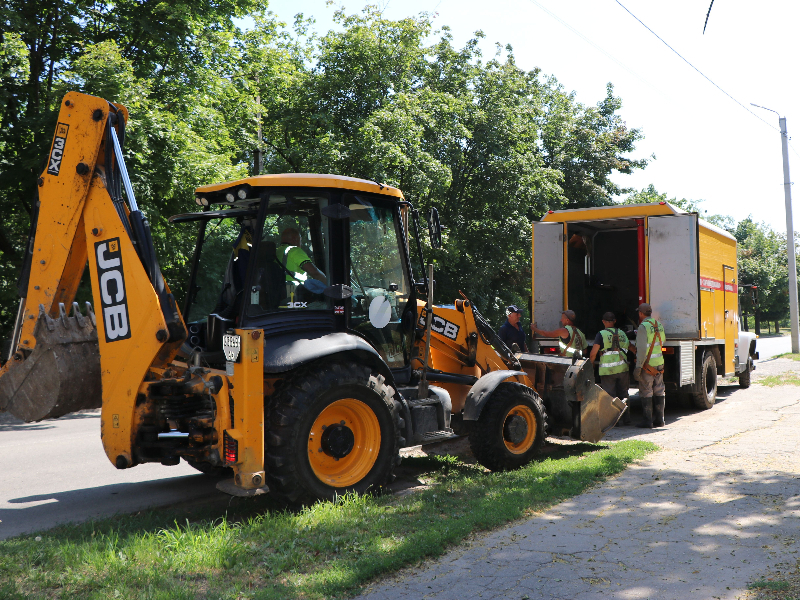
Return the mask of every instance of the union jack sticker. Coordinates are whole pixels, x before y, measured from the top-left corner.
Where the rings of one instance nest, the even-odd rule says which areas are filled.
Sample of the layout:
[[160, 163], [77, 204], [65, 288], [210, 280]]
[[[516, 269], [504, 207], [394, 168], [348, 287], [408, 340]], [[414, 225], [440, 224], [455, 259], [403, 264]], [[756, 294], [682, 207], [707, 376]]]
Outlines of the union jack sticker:
[[344, 315], [344, 306], [334, 306], [334, 314], [339, 315]]

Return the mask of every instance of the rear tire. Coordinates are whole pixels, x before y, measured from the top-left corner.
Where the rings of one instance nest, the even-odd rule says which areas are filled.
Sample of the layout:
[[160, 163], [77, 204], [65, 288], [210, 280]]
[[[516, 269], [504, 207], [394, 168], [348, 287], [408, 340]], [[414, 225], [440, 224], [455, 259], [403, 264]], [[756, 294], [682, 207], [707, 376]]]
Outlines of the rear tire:
[[713, 352], [705, 351], [697, 375], [692, 395], [695, 406], [703, 411], [712, 408], [715, 403], [717, 391], [717, 367]]
[[391, 481], [393, 469], [399, 462], [399, 403], [395, 398], [395, 390], [385, 383], [384, 376], [371, 372], [368, 366], [325, 361], [299, 371], [282, 385], [268, 408], [268, 430], [265, 436], [265, 451], [267, 467], [267, 481], [272, 495], [286, 502], [308, 504], [318, 499], [330, 499], [348, 492], [364, 493], [378, 490]]
[[529, 463], [542, 446], [546, 433], [545, 423], [547, 418], [545, 409], [539, 396], [531, 389], [518, 384], [502, 383], [495, 390], [474, 426], [469, 437], [470, 446], [473, 454], [480, 464], [493, 471], [515, 470]]

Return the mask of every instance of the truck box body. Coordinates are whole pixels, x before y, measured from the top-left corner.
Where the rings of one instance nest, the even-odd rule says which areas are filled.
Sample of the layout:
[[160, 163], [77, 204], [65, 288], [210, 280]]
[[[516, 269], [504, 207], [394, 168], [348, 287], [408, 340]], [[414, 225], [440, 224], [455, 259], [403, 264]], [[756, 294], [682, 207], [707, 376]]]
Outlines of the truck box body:
[[[696, 214], [683, 212], [667, 203], [625, 205], [549, 212], [533, 226], [532, 318], [544, 329], [556, 328], [562, 311], [568, 308], [576, 311], [578, 328], [582, 330], [590, 343], [602, 327], [601, 318], [606, 311], [615, 312], [619, 328], [629, 332], [638, 328], [637, 306], [642, 302], [650, 302], [655, 316], [665, 327], [665, 381], [668, 391], [690, 391], [698, 375], [698, 364], [707, 351], [713, 353], [719, 375], [736, 375], [748, 367], [747, 352], [739, 363], [736, 353], [739, 334], [736, 239], [727, 232], [698, 218]], [[552, 348], [554, 343], [541, 341], [544, 351]]]

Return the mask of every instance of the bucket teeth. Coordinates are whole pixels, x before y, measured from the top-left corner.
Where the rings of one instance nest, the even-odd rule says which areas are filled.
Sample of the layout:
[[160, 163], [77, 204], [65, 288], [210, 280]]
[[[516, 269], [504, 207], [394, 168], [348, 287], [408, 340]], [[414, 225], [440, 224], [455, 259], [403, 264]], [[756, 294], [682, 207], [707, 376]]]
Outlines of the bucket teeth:
[[96, 319], [94, 311], [93, 311], [91, 303], [88, 301], [86, 301], [85, 304], [87, 312], [87, 315], [90, 319], [92, 324], [96, 329]]
[[79, 306], [77, 302], [73, 302], [72, 305], [73, 310], [72, 315], [77, 321], [78, 325], [82, 328], [86, 327], [86, 320], [83, 316], [80, 310]]

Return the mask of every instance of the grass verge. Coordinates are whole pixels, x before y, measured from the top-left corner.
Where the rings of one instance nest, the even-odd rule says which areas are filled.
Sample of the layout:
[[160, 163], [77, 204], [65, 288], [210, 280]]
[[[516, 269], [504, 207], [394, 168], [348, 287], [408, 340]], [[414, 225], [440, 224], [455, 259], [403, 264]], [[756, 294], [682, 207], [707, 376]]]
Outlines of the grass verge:
[[765, 386], [772, 387], [786, 385], [800, 386], [800, 373], [790, 372], [780, 373], [782, 374], [771, 375], [758, 379], [754, 382]]
[[800, 600], [800, 563], [779, 565], [764, 576], [749, 584], [744, 600]]
[[796, 361], [800, 361], [800, 354], [787, 353], [783, 353], [775, 356], [772, 358], [785, 358], [790, 359]]
[[451, 456], [404, 459], [404, 463], [419, 469], [428, 489], [405, 496], [346, 496], [294, 512], [279, 509], [268, 499], [232, 499], [228, 509], [196, 508], [179, 511], [150, 511], [77, 525], [65, 526], [38, 534], [0, 541], [0, 598], [11, 600], [26, 598], [109, 598], [175, 600], [202, 598], [251, 600], [337, 598], [352, 593], [375, 577], [439, 554], [476, 531], [488, 530], [548, 508], [622, 471], [628, 464], [657, 448], [648, 442], [626, 441], [613, 444], [581, 444], [560, 446], [545, 458], [517, 471], [493, 474]]

